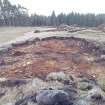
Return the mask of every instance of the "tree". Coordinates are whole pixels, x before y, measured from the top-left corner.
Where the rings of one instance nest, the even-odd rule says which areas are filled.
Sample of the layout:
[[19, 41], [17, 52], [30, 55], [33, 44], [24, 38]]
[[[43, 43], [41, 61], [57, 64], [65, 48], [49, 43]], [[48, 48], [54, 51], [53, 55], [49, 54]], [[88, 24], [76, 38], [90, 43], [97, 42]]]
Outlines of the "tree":
[[51, 17], [51, 24], [52, 26], [56, 26], [56, 16], [54, 11], [53, 10]]
[[58, 15], [57, 18], [57, 25], [64, 24], [66, 24], [66, 15], [62, 13]]
[[3, 0], [3, 13], [4, 23], [5, 25], [9, 25], [10, 11], [11, 13], [10, 9], [11, 11], [11, 5], [9, 1], [7, 0]]
[[97, 26], [101, 24], [105, 24], [105, 14], [97, 14], [99, 15], [92, 14], [88, 13], [90, 14], [81, 14], [72, 12], [68, 14], [61, 13], [56, 16], [55, 13], [55, 11], [52, 12], [51, 16], [46, 16], [35, 14], [33, 14], [30, 16], [29, 17], [28, 10], [20, 5], [16, 6], [17, 5], [13, 5], [7, 0], [0, 0], [0, 26], [42, 26], [47, 25], [54, 26], [62, 24], [72, 25], [76, 24], [82, 26], [87, 26], [92, 27]]

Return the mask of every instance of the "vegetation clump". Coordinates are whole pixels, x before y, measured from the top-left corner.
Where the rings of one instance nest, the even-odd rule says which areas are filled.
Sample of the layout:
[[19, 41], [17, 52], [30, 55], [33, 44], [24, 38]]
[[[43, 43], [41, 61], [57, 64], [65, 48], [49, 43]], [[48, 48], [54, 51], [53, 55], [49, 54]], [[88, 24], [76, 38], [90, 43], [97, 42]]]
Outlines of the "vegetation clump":
[[40, 30], [35, 30], [34, 33], [40, 33]]

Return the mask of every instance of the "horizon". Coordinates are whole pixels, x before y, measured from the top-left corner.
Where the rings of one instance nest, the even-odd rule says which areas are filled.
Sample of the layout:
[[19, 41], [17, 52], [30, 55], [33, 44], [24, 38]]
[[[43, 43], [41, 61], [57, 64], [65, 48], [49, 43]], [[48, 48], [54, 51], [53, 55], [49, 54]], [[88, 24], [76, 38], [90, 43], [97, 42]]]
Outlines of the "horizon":
[[29, 13], [30, 14], [34, 14], [34, 13], [42, 15], [46, 15], [47, 16], [51, 14], [53, 10], [54, 12], [55, 10], [56, 15], [60, 14], [58, 13], [63, 13], [67, 14], [73, 11], [74, 12], [82, 14], [92, 13], [97, 14], [105, 14], [105, 5], [104, 7], [105, 1], [103, 0], [101, 0], [101, 3], [100, 0], [90, 0], [86, 1], [82, 0], [75, 1], [77, 0], [68, 0], [70, 1], [66, 0], [42, 0], [44, 1], [40, 0], [16, 0], [18, 1], [14, 0], [9, 0], [11, 3], [16, 5], [19, 4], [23, 6], [28, 9]]

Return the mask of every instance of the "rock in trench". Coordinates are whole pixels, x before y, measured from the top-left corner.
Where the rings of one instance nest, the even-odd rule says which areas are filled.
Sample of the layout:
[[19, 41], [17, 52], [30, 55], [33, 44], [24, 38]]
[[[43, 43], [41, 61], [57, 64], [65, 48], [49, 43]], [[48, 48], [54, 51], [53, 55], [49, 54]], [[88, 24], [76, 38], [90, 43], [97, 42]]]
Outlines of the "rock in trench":
[[44, 90], [40, 92], [39, 92], [36, 97], [36, 102], [37, 100], [38, 105], [73, 105], [72, 102], [70, 102], [68, 93], [63, 91], [64, 90]]

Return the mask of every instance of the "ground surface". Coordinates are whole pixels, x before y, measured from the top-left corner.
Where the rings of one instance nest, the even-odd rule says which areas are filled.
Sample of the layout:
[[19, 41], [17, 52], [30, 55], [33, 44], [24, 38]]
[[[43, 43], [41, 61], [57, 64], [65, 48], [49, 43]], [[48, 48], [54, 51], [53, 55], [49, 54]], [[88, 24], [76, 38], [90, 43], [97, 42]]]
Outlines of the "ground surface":
[[[35, 33], [29, 28], [24, 29], [18, 28], [15, 29], [11, 28], [7, 28], [11, 31], [5, 31], [4, 27], [0, 32], [4, 36], [8, 36], [7, 33], [11, 36], [7, 39], [4, 37], [0, 38], [1, 44], [5, 42], [9, 41], [10, 43], [0, 48], [0, 105], [38, 105], [36, 100], [36, 96], [39, 91], [53, 89], [56, 91], [61, 90], [65, 91], [69, 96], [70, 94], [69, 100], [73, 102], [73, 105], [105, 105], [105, 50], [104, 37], [105, 33], [95, 30], [88, 29], [71, 33], [67, 31], [61, 30], [59, 31], [54, 28], [49, 28], [43, 27], [45, 28], [33, 28], [36, 30], [40, 30], [39, 33]], [[11, 41], [10, 40], [17, 38], [15, 39], [17, 40]], [[20, 37], [17, 39], [18, 35]], [[49, 99], [45, 101], [49, 101]], [[42, 97], [45, 98], [46, 96]]]
[[40, 40], [37, 39], [36, 41], [30, 44], [28, 43], [24, 44], [20, 46], [16, 46], [12, 48], [9, 52], [4, 53], [0, 55], [0, 77], [7, 77], [24, 78], [33, 77], [37, 76], [43, 78], [49, 73], [51, 72], [58, 71], [63, 71], [67, 73], [71, 73], [75, 74], [82, 73], [85, 75], [92, 77], [101, 75], [101, 74], [105, 73], [105, 63], [103, 58], [100, 57], [104, 54], [104, 53], [101, 48], [94, 45], [94, 43], [86, 41], [85, 39], [75, 38], [69, 37], [71, 38], [59, 38], [53, 37], [51, 38], [47, 38]]
[[35, 28], [29, 27], [0, 27], [0, 44], [10, 41], [19, 37], [20, 36], [22, 36], [26, 33], [33, 30]]
[[[97, 76], [100, 75], [105, 72], [104, 59], [100, 57], [104, 55], [104, 51], [100, 51], [105, 49], [104, 48], [104, 44], [105, 36], [104, 38], [105, 33], [98, 30], [88, 29], [77, 31], [72, 33], [67, 31], [61, 30], [60, 31], [55, 28], [43, 27], [23, 27], [25, 28], [18, 27], [16, 28], [11, 27], [7, 28], [0, 28], [0, 39], [0, 43], [4, 43], [5, 41], [9, 41], [12, 43], [11, 39], [17, 39], [13, 41], [17, 43], [22, 41], [30, 39], [31, 43], [25, 43], [22, 45], [17, 46], [19, 47], [13, 47], [10, 51], [0, 55], [1, 59], [0, 60], [0, 76], [3, 77], [11, 77], [24, 78], [38, 76], [40, 77], [45, 76], [49, 73], [55, 71], [63, 71], [69, 73], [78, 73], [82, 72], [93, 76]], [[98, 46], [92, 43], [95, 41], [100, 42], [101, 46]], [[38, 33], [34, 33], [35, 29], [40, 31]], [[55, 37], [56, 38], [49, 38], [49, 37], [53, 37], [54, 35]], [[41, 39], [43, 40], [36, 40], [37, 38]], [[76, 37], [78, 38], [72, 38], [72, 36]], [[90, 39], [90, 42], [86, 41]], [[61, 37], [66, 37], [62, 39]], [[58, 38], [57, 39], [56, 37], [60, 37]], [[4, 36], [6, 37], [1, 37]], [[83, 38], [85, 39], [80, 39]]]
[[[103, 41], [104, 43], [105, 39], [105, 33], [101, 31], [98, 30], [97, 32], [97, 30], [89, 29], [84, 30], [72, 33], [65, 31], [55, 31], [57, 32], [53, 31], [45, 31], [47, 30], [51, 30], [55, 28], [41, 27], [0, 27], [0, 44], [6, 43], [16, 39], [22, 40], [20, 39], [26, 39], [28, 37], [32, 37], [34, 36], [42, 38], [44, 37], [45, 39], [45, 37], [54, 36], [62, 36], [62, 37], [66, 36], [68, 37], [73, 36], [82, 38], [96, 40], [101, 42]], [[34, 33], [35, 30], [39, 30], [42, 32], [40, 33]], [[19, 38], [20, 37], [22, 38]]]

